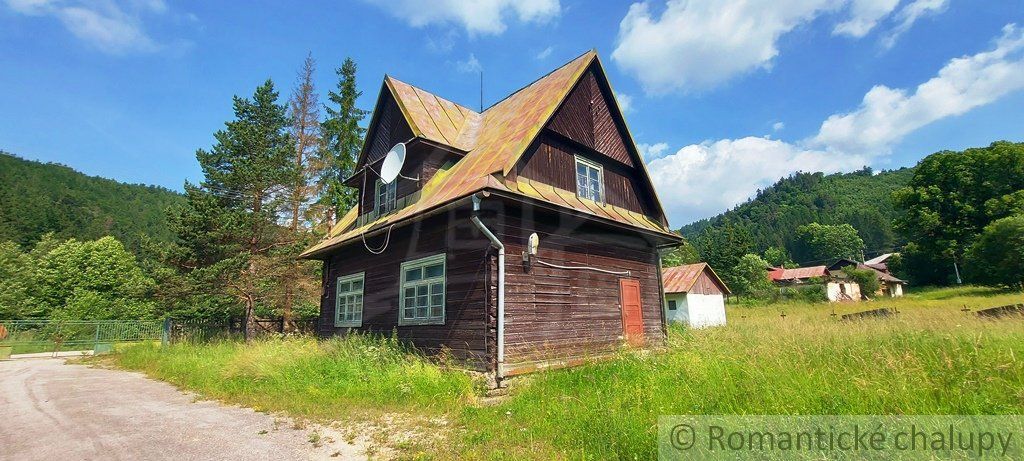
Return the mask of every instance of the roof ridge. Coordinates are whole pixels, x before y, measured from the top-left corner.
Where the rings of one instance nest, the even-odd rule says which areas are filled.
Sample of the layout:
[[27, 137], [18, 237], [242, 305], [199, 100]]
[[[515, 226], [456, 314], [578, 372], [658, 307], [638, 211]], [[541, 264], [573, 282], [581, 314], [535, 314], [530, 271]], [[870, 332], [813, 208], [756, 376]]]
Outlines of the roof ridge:
[[481, 113], [485, 113], [492, 108], [511, 98], [513, 96], [519, 93], [556, 72], [570, 65], [589, 54], [596, 55], [596, 49], [593, 48], [588, 50], [580, 55], [568, 61], [564, 64], [555, 68], [520, 88], [510, 93], [501, 99], [484, 109]]

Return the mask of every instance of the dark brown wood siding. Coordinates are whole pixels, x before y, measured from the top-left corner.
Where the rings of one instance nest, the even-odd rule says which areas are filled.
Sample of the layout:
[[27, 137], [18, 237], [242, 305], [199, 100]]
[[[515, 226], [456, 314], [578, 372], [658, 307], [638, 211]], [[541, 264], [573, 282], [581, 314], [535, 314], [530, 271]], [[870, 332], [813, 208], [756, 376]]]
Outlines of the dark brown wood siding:
[[[319, 321], [319, 331], [322, 336], [343, 334], [353, 329], [334, 327], [335, 301], [335, 285], [338, 277], [361, 272], [365, 272], [363, 326], [354, 330], [390, 335], [393, 330], [399, 337], [432, 354], [446, 347], [456, 357], [482, 368], [487, 368], [486, 309], [488, 271], [492, 269], [489, 244], [470, 223], [467, 209], [446, 213], [394, 230], [387, 250], [381, 255], [372, 255], [359, 240], [331, 254]], [[440, 253], [446, 253], [446, 320], [444, 325], [398, 326], [401, 263]], [[373, 248], [382, 245], [384, 235], [367, 238]]]
[[370, 130], [366, 143], [367, 147], [364, 163], [372, 163], [383, 158], [396, 143], [408, 141], [413, 135], [411, 130], [396, 102], [389, 92], [385, 91], [385, 95], [378, 110], [376, 123]]
[[576, 192], [575, 159], [577, 155], [602, 165], [604, 172], [605, 200], [609, 204], [647, 215], [653, 215], [652, 210], [656, 209], [651, 199], [641, 186], [642, 182], [641, 173], [635, 169], [607, 159], [585, 148], [560, 139], [558, 135], [543, 135], [532, 151], [525, 154], [519, 163], [519, 175], [525, 178], [542, 182], [572, 192]]
[[[653, 243], [640, 234], [595, 223], [587, 219], [492, 196], [484, 200], [483, 221], [506, 246], [506, 268], [505, 364], [512, 374], [529, 371], [548, 361], [572, 362], [612, 351], [624, 344], [619, 282], [621, 278], [636, 279], [640, 282], [645, 341], [649, 347], [665, 344], [657, 254]], [[359, 240], [331, 254], [322, 302], [319, 332], [324, 336], [343, 334], [350, 329], [334, 327], [334, 284], [338, 277], [359, 272], [365, 272], [364, 325], [356, 330], [389, 334], [394, 330], [403, 339], [430, 353], [449, 348], [453, 355], [483, 369], [496, 370], [496, 311], [497, 277], [496, 254], [484, 236], [471, 224], [469, 211], [463, 207], [393, 231], [389, 248], [383, 255], [371, 255]], [[448, 255], [446, 321], [445, 325], [398, 326], [399, 269], [402, 262], [443, 252]], [[594, 271], [551, 268], [535, 263], [528, 267], [520, 257], [530, 234], [537, 232], [541, 240], [539, 256], [545, 262], [566, 266], [590, 266], [607, 270], [630, 271], [630, 275], [614, 275]], [[369, 238], [370, 246], [381, 245], [383, 235]]]
[[[635, 233], [612, 229], [577, 217], [512, 202], [491, 200], [483, 202], [492, 215], [483, 219], [506, 246], [505, 365], [509, 369], [530, 370], [535, 362], [581, 359], [616, 349], [624, 343], [619, 280], [624, 277], [640, 280], [644, 329], [648, 345], [662, 345], [664, 341], [657, 253], [652, 243]], [[551, 268], [536, 263], [527, 268], [520, 256], [530, 235], [535, 232], [540, 236], [540, 260], [563, 266], [587, 266], [616, 271], [630, 271], [629, 275], [614, 275], [594, 271]]]
[[548, 126], [552, 130], [604, 155], [628, 166], [635, 166], [627, 147], [624, 126], [613, 117], [611, 110], [613, 95], [599, 84], [592, 68], [583, 76], [557, 111]]

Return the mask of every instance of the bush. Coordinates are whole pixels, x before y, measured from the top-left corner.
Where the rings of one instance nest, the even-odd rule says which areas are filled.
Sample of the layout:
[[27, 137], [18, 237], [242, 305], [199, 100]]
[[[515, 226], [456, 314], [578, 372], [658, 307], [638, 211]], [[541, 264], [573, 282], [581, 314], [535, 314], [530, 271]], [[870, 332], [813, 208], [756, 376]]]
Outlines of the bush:
[[969, 250], [967, 255], [968, 263], [968, 273], [971, 279], [977, 282], [992, 286], [1024, 287], [1024, 215], [1015, 215], [994, 221], [985, 227], [977, 242]]
[[862, 297], [868, 297], [872, 296], [879, 291], [880, 287], [878, 276], [873, 270], [867, 269], [859, 269], [854, 266], [845, 266], [843, 271], [849, 278], [860, 286], [860, 290]]

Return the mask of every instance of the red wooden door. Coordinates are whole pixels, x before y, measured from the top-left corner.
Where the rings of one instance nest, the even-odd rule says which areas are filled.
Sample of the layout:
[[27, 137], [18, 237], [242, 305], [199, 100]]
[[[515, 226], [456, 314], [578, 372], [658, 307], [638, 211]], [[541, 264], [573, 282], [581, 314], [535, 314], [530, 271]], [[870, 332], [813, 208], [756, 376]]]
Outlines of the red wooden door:
[[641, 297], [639, 280], [631, 279], [620, 279], [620, 290], [621, 298], [623, 331], [624, 335], [631, 345], [643, 345], [644, 340]]

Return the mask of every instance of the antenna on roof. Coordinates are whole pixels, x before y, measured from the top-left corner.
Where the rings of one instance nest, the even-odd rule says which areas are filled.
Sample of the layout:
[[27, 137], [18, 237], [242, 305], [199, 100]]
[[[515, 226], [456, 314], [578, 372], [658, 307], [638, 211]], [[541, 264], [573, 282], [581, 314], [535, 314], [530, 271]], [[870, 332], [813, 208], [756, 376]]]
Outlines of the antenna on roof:
[[480, 73], [480, 102], [479, 106], [481, 114], [483, 111], [483, 70], [481, 70]]

